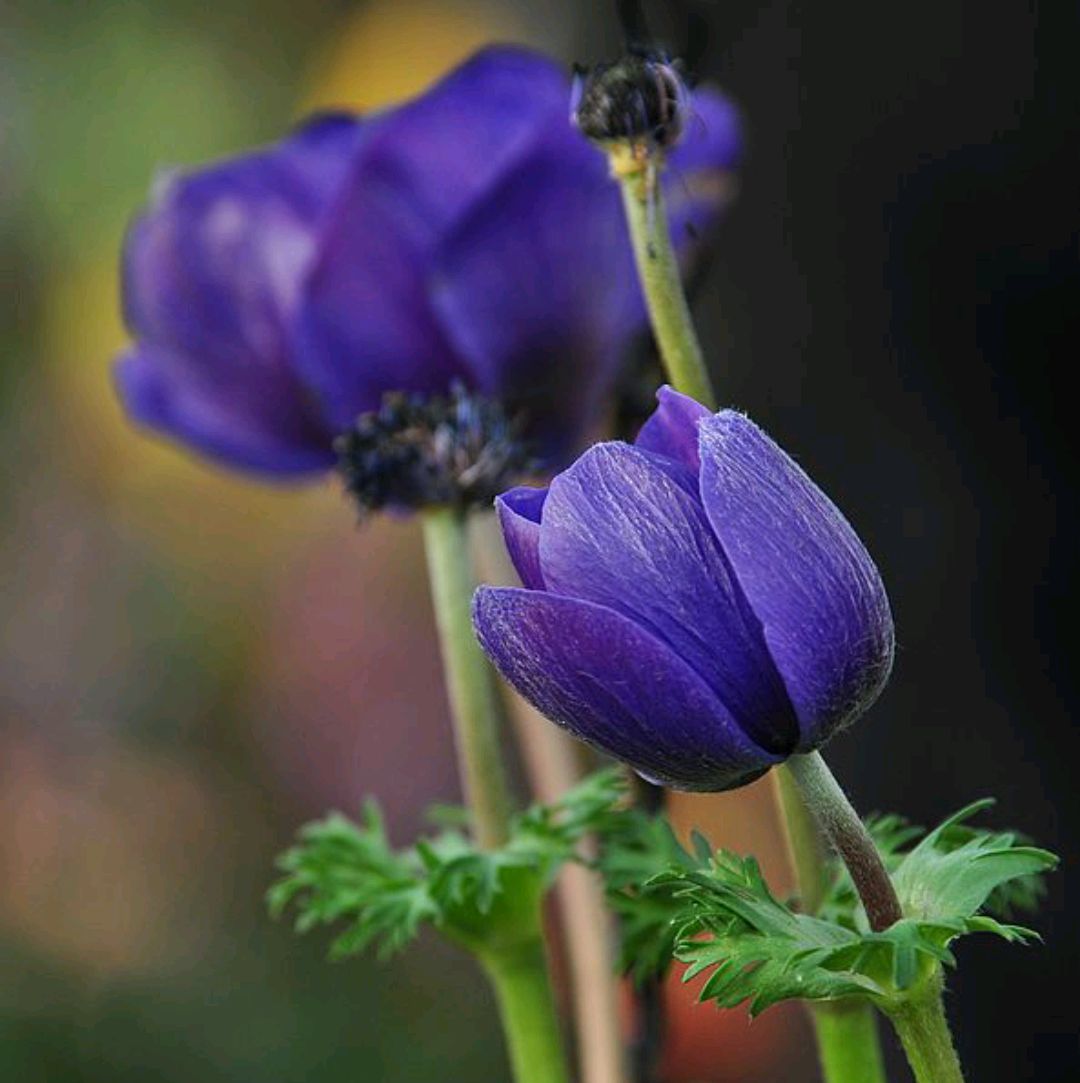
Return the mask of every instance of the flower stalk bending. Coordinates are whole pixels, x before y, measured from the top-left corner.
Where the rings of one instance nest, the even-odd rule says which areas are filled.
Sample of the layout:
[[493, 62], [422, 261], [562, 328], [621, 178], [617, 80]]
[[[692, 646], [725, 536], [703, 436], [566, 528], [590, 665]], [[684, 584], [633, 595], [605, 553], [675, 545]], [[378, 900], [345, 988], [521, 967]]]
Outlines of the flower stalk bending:
[[901, 919], [903, 914], [895, 889], [872, 839], [819, 752], [793, 756], [787, 761], [788, 770], [824, 834], [844, 861], [864, 907], [871, 928], [876, 932], [882, 931]]

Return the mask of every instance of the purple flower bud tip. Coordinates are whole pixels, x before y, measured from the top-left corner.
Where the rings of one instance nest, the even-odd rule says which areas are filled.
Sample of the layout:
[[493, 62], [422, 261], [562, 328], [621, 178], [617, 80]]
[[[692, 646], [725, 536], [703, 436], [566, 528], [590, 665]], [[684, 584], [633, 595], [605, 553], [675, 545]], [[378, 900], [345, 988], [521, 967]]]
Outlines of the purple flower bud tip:
[[[338, 114], [318, 117], [273, 146], [204, 168], [167, 176], [129, 232], [124, 253], [125, 315], [135, 343], [115, 370], [119, 393], [132, 419], [225, 464], [271, 476], [314, 475], [334, 465], [334, 439], [381, 406], [387, 393], [445, 397], [457, 382], [523, 420], [527, 439], [550, 464], [567, 460], [600, 413], [626, 344], [646, 325], [617, 193], [601, 158], [566, 120], [569, 79], [558, 64], [518, 48], [494, 48], [482, 51], [414, 101], [363, 119]], [[735, 113], [720, 95], [701, 90], [693, 101], [703, 123], [690, 125], [671, 161], [672, 220], [680, 244], [718, 218], [724, 199], [710, 179], [734, 163], [739, 141]]]
[[504, 537], [525, 589], [481, 587], [474, 600], [474, 623], [482, 645], [504, 676], [544, 714], [584, 740], [628, 763], [645, 777], [676, 789], [717, 791], [748, 783], [788, 756], [817, 748], [861, 714], [879, 694], [891, 670], [895, 637], [889, 604], [877, 569], [855, 532], [834, 505], [784, 451], [746, 417], [729, 409], [713, 415], [694, 400], [663, 387], [658, 406], [632, 446], [618, 441], [596, 445], [552, 481], [549, 489], [512, 489], [496, 501]]

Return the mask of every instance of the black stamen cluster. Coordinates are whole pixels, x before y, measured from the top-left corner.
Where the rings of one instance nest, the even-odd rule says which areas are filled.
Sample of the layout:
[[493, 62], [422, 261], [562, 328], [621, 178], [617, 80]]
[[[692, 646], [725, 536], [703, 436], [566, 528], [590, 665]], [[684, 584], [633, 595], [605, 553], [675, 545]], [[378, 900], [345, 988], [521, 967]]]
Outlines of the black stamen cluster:
[[395, 393], [385, 395], [381, 409], [360, 415], [353, 427], [334, 442], [347, 491], [356, 499], [363, 517], [384, 508], [413, 509], [435, 506], [467, 507], [486, 505], [537, 465], [520, 435], [520, 423], [508, 417], [500, 403], [455, 385], [447, 396]]
[[574, 121], [585, 136], [599, 143], [625, 142], [646, 144], [651, 148], [666, 149], [677, 141], [683, 130], [687, 113], [688, 91], [676, 65], [644, 52], [630, 52], [616, 62], [598, 65], [585, 75], [580, 98], [574, 112]]

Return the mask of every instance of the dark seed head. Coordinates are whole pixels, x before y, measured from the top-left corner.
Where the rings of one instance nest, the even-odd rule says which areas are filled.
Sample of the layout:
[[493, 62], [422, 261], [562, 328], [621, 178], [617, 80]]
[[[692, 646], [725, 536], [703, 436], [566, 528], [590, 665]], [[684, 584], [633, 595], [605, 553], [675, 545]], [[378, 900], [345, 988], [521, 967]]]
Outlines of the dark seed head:
[[628, 142], [646, 144], [649, 149], [665, 149], [676, 143], [684, 128], [689, 99], [686, 86], [675, 64], [646, 54], [629, 53], [615, 63], [599, 65], [585, 76], [573, 114], [575, 123], [585, 136], [598, 143]]
[[520, 436], [520, 424], [507, 416], [499, 402], [469, 392], [456, 384], [447, 396], [387, 393], [379, 410], [362, 414], [351, 429], [337, 439], [338, 468], [363, 517], [384, 508], [407, 510], [435, 506], [467, 507], [486, 505], [537, 465]]

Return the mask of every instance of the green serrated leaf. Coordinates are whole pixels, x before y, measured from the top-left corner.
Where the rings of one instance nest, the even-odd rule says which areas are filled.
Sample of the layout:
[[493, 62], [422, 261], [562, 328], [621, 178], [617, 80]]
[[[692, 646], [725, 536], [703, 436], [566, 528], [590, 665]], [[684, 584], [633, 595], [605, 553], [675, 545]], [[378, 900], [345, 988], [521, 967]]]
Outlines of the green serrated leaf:
[[884, 1007], [892, 1006], [942, 966], [956, 965], [949, 945], [959, 936], [977, 932], [994, 934], [1012, 942], [1029, 942], [1036, 934], [979, 910], [1018, 881], [1028, 885], [1054, 867], [1057, 859], [1046, 851], [1018, 843], [1016, 833], [976, 830], [966, 822], [989, 803], [976, 801], [928, 834], [897, 816], [876, 817], [869, 825], [888, 867], [892, 870], [907, 916], [886, 930], [871, 933], [859, 919], [858, 903], [846, 874], [838, 874], [822, 913], [815, 917], [798, 913], [772, 895], [755, 860], [721, 851], [710, 855], [699, 835], [691, 855], [681, 848], [666, 826], [635, 813], [622, 814], [607, 827], [600, 865], [625, 926], [624, 958], [639, 975], [643, 965], [661, 970], [673, 956], [689, 964], [686, 977], [707, 976], [700, 997], [730, 1007], [746, 1002], [754, 1015], [780, 1000], [864, 996]]
[[1038, 848], [1017, 844], [1015, 833], [968, 830], [958, 836], [956, 829], [977, 813], [993, 805], [993, 800], [985, 799], [969, 805], [949, 818], [922, 839], [896, 866], [892, 878], [905, 913], [927, 921], [939, 920], [954, 921], [974, 917], [996, 890], [1012, 881], [1047, 873], [1057, 865], [1057, 856]]
[[[374, 947], [382, 958], [397, 952], [415, 938], [424, 923], [437, 925], [454, 938], [478, 950], [487, 937], [506, 938], [528, 925], [531, 935], [538, 920], [538, 896], [544, 882], [562, 862], [574, 857], [582, 840], [606, 819], [621, 799], [624, 786], [620, 772], [611, 770], [592, 775], [556, 802], [531, 808], [513, 820], [509, 841], [497, 851], [479, 851], [456, 825], [398, 852], [390, 844], [380, 809], [374, 801], [365, 802], [358, 823], [336, 812], [299, 830], [297, 844], [280, 857], [276, 865], [284, 875], [266, 894], [271, 913], [278, 917], [291, 908], [296, 912], [295, 927], [302, 933], [322, 925], [344, 924], [331, 946], [331, 958], [343, 958]], [[444, 819], [460, 820], [456, 813]]]

